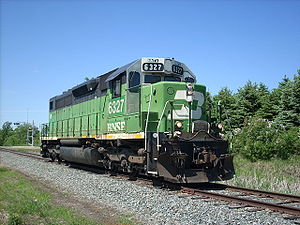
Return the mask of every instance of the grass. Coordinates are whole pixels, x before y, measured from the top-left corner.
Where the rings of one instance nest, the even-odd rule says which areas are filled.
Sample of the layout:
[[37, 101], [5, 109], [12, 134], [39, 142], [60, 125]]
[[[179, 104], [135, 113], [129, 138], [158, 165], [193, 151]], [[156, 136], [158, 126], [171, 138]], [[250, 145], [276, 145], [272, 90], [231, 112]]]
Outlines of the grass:
[[77, 216], [74, 211], [68, 209], [63, 207], [57, 206], [51, 204], [51, 194], [34, 185], [27, 179], [23, 176], [6, 168], [0, 167], [0, 224], [16, 225], [23, 224], [43, 224], [47, 225], [58, 224], [68, 224], [77, 225], [81, 224], [92, 225], [96, 223], [82, 216]]
[[123, 214], [119, 216], [118, 222], [123, 225], [132, 225], [136, 224], [132, 221], [133, 214]]
[[229, 181], [226, 181], [226, 184], [244, 187], [277, 192], [300, 195], [300, 156], [295, 156], [292, 158], [285, 160], [273, 159], [269, 161], [261, 161], [253, 162], [249, 161], [238, 155], [234, 159], [234, 164], [236, 173], [235, 178]]

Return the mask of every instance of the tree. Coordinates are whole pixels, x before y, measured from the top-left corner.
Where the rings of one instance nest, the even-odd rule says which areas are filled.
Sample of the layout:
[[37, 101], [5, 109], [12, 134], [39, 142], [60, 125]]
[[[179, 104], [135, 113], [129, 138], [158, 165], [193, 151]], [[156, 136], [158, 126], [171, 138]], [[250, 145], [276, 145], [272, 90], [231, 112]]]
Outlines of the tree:
[[3, 124], [1, 129], [0, 130], [0, 146], [4, 145], [4, 144], [7, 139], [12, 133], [13, 132], [12, 123], [7, 121], [8, 122], [6, 122]]
[[294, 75], [294, 78], [292, 90], [292, 100], [294, 104], [293, 105], [293, 110], [295, 115], [295, 119], [294, 124], [296, 126], [300, 126], [300, 70], [298, 70], [298, 75]]
[[210, 113], [210, 115], [206, 115], [210, 118], [211, 117], [211, 113], [213, 109], [213, 102], [212, 97], [210, 93], [211, 92], [206, 92], [206, 101], [205, 108], [206, 112]]
[[248, 81], [245, 86], [239, 89], [236, 95], [236, 102], [235, 106], [236, 110], [234, 113], [234, 123], [236, 127], [243, 127], [244, 121], [252, 117], [270, 117], [272, 112], [269, 112], [270, 106], [268, 102], [270, 93], [267, 87], [263, 83], [258, 84]]
[[[221, 103], [222, 107], [221, 117], [220, 118], [222, 123], [225, 124], [225, 130], [227, 137], [234, 133], [233, 144], [235, 152], [241, 153], [244, 157], [253, 160], [262, 159], [266, 160], [273, 157], [285, 159], [292, 155], [300, 155], [300, 69], [293, 79], [285, 78], [279, 83], [279, 87], [274, 89], [270, 92], [266, 85], [254, 83], [249, 80], [235, 95], [226, 87], [221, 89], [217, 95], [213, 97], [213, 105]], [[218, 112], [213, 110], [213, 116], [218, 119]]]
[[287, 128], [290, 128], [294, 126], [300, 126], [300, 70], [298, 70], [298, 75], [295, 75], [293, 80], [288, 79], [290, 78], [284, 77], [282, 83], [281, 81], [279, 85], [280, 97], [278, 110], [278, 114], [275, 120], [278, 123], [283, 125]]
[[[20, 125], [13, 130], [11, 127], [11, 123], [9, 122], [8, 121], [6, 125], [5, 123], [5, 129], [1, 129], [1, 133], [5, 133], [2, 131], [6, 131], [9, 130], [9, 132], [6, 132], [7, 134], [5, 139], [1, 145], [9, 146], [26, 145], [27, 143], [26, 144], [27, 133], [29, 128], [32, 128], [32, 125], [30, 124], [24, 124]], [[35, 144], [38, 144], [39, 142], [39, 132], [38, 128], [34, 126], [33, 129], [34, 131]]]
[[219, 115], [217, 114], [220, 114], [220, 122], [224, 124], [225, 126], [225, 130], [227, 130], [231, 129], [233, 121], [233, 117], [235, 110], [235, 104], [236, 100], [234, 95], [233, 95], [231, 90], [227, 87], [223, 87], [218, 93], [218, 94], [213, 97], [214, 106], [215, 105], [219, 105], [219, 112], [215, 112], [215, 116], [218, 117]]
[[271, 120], [269, 121], [273, 121], [274, 119], [278, 114], [278, 107], [280, 99], [280, 92], [278, 89], [274, 89], [271, 93], [269, 92], [266, 94], [262, 94], [262, 96], [260, 98], [260, 107], [257, 111], [255, 115], [256, 117]]

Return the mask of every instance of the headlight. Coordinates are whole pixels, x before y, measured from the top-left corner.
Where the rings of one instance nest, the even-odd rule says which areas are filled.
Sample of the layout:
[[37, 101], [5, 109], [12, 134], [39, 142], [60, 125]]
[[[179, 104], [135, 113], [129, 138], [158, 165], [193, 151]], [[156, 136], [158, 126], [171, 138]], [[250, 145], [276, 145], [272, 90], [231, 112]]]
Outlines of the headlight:
[[181, 127], [182, 129], [183, 123], [180, 121], [176, 121], [175, 126], [176, 124], [176, 127], [180, 129]]
[[222, 127], [224, 126], [220, 123], [216, 126], [220, 129], [224, 128]]

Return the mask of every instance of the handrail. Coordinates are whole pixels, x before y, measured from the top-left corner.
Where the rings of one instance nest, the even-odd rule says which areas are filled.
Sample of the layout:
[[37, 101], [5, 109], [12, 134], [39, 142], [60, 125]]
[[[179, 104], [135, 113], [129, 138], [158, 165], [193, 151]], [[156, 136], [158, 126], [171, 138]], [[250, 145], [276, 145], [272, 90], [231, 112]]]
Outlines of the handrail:
[[153, 86], [151, 83], [150, 88], [150, 97], [148, 106], [147, 113], [145, 128], [145, 136], [144, 134], [145, 138], [144, 138], [145, 140], [145, 152], [147, 152], [147, 132], [149, 120], [150, 108], [150, 106], [152, 102], [152, 94]]
[[161, 116], [158, 123], [157, 130], [157, 151], [160, 146], [159, 141], [159, 130], [162, 118], [164, 116], [164, 112], [168, 103], [170, 103], [170, 100], [168, 100], [165, 104], [165, 105], [162, 112]]

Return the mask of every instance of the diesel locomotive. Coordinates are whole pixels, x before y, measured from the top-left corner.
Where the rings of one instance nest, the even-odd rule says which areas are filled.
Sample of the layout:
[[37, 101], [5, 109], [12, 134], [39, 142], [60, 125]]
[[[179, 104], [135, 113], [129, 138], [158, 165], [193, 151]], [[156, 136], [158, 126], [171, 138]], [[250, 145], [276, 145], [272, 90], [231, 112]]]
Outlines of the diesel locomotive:
[[80, 84], [50, 99], [49, 106], [49, 123], [43, 125], [41, 140], [41, 155], [55, 160], [85, 164], [102, 167], [114, 171], [123, 171], [135, 175], [142, 174], [156, 177], [175, 183], [198, 183], [231, 179], [234, 174], [232, 158], [228, 150], [228, 142], [222, 139], [218, 131], [214, 129], [216, 125], [211, 122], [209, 112], [206, 108], [206, 87], [196, 83], [196, 77], [185, 64], [170, 58], [141, 58], [121, 67]]

